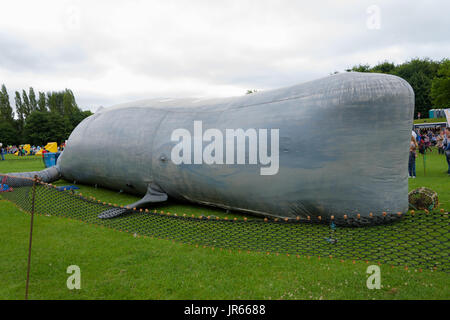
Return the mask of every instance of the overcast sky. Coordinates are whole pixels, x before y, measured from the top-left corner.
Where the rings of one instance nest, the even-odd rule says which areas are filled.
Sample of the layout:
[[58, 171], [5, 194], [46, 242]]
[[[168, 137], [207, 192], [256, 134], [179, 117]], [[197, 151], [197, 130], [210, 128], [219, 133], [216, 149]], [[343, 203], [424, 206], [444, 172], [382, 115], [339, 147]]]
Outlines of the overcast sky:
[[95, 111], [100, 105], [107, 106], [134, 100], [159, 97], [209, 97], [241, 95], [248, 89], [264, 90], [303, 82], [325, 76], [335, 71], [342, 71], [356, 64], [368, 63], [372, 65], [385, 60], [401, 63], [415, 57], [427, 57], [438, 60], [450, 57], [450, 1], [374, 1], [352, 0], [328, 1], [268, 1], [264, 0], [146, 1], [25, 1], [2, 1], [0, 12], [0, 82], [7, 86], [12, 103], [15, 90], [27, 89], [31, 86], [37, 91], [72, 89], [81, 108]]

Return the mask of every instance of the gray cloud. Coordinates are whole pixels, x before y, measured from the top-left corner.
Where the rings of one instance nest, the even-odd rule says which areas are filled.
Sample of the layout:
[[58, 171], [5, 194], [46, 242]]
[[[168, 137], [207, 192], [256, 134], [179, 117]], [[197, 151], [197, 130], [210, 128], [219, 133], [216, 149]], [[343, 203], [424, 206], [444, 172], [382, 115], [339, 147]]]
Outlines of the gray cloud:
[[[386, 60], [399, 63], [415, 57], [446, 58], [450, 49], [450, 41], [448, 36], [450, 3], [444, 0], [438, 1], [315, 1], [307, 4], [297, 1], [242, 0], [238, 1], [194, 1], [106, 1], [84, 2], [67, 1], [53, 2], [8, 2], [0, 13], [0, 78], [10, 88], [27, 88], [32, 85], [37, 91], [59, 90], [67, 87], [73, 89], [81, 106], [95, 110], [100, 105], [106, 106], [125, 101], [145, 98], [175, 96], [221, 96], [243, 94], [246, 89], [268, 89], [314, 79], [362, 63], [374, 64]], [[379, 10], [380, 29], [369, 29], [366, 23], [371, 14], [366, 11], [374, 4]], [[20, 10], [26, 5], [28, 11]]]

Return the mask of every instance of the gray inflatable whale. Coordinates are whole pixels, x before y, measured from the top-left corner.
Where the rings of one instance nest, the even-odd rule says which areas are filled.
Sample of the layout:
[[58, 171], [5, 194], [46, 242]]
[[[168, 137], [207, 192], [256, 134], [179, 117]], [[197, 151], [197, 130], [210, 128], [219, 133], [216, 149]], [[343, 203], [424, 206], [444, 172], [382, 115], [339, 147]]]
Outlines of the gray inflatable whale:
[[[185, 99], [145, 100], [106, 108], [85, 119], [74, 129], [56, 166], [36, 173], [10, 174], [31, 177], [36, 174], [47, 183], [60, 178], [141, 195], [142, 199], [129, 207], [148, 207], [153, 203], [167, 200], [168, 196], [193, 202], [272, 217], [295, 219], [321, 216], [325, 221], [331, 217], [357, 217], [382, 216], [383, 212], [391, 213], [404, 212], [408, 209], [408, 189], [407, 166], [414, 106], [414, 94], [410, 85], [399, 77], [381, 74], [351, 72], [333, 75], [317, 80], [289, 87], [232, 98], [203, 100]], [[100, 217], [109, 218], [124, 213], [127, 209], [115, 208], [103, 213]]]

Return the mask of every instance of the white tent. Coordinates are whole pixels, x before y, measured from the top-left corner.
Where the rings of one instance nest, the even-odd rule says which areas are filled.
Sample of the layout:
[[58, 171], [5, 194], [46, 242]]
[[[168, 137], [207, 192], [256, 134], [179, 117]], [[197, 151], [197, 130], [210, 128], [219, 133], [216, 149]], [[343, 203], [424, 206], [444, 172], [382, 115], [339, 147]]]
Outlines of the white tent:
[[447, 121], [447, 126], [450, 127], [450, 107], [449, 109], [445, 109], [444, 111]]

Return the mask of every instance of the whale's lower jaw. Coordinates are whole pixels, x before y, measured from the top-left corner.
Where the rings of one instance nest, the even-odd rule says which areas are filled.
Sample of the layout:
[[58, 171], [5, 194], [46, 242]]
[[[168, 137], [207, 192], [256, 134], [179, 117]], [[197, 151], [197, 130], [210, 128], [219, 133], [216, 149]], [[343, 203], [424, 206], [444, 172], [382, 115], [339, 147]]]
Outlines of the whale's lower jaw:
[[[300, 206], [298, 201], [288, 206], [283, 210], [279, 210], [274, 212], [249, 209], [250, 208], [235, 207], [228, 205], [215, 202], [211, 202], [192, 199], [186, 196], [178, 198], [184, 200], [193, 203], [234, 211], [241, 212], [261, 217], [267, 217], [282, 222], [316, 222], [329, 224], [333, 221], [336, 225], [347, 226], [358, 226], [377, 225], [397, 220], [402, 216], [398, 212], [405, 213], [408, 209], [408, 204], [405, 200], [403, 207], [399, 207], [395, 210], [390, 210], [381, 208], [379, 212], [364, 209], [360, 210], [352, 208], [347, 211], [334, 210], [333, 208], [327, 209], [320, 205], [316, 205], [311, 201], [303, 201], [301, 206], [302, 210], [298, 210]], [[383, 211], [386, 210], [391, 214]], [[349, 203], [348, 207], [352, 207]]]
[[2, 184], [7, 184], [11, 187], [16, 187], [27, 186], [32, 185], [35, 178], [41, 181], [46, 183], [50, 183], [59, 180], [61, 176], [59, 168], [57, 166], [53, 166], [46, 169], [40, 171], [26, 172], [21, 172], [4, 174], [0, 174], [0, 180]]

